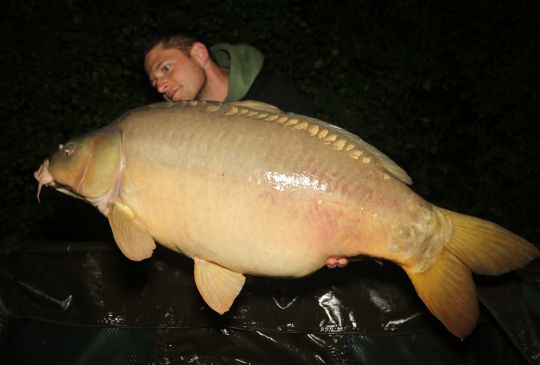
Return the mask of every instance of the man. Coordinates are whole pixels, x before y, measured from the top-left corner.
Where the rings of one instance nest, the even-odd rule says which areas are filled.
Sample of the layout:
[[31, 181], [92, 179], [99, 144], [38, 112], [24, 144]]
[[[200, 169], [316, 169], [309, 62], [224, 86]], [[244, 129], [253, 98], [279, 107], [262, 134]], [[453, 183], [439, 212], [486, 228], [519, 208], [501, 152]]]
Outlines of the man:
[[243, 100], [258, 100], [274, 105], [285, 111], [308, 115], [313, 115], [312, 107], [303, 95], [266, 71], [263, 66], [264, 62], [264, 57], [262, 53], [252, 46], [240, 44], [232, 45], [225, 43], [219, 43], [209, 48], [195, 37], [181, 34], [161, 36], [150, 42], [146, 49], [144, 64], [145, 70], [154, 88], [167, 100], [175, 101], [182, 100], [209, 100], [229, 102]]

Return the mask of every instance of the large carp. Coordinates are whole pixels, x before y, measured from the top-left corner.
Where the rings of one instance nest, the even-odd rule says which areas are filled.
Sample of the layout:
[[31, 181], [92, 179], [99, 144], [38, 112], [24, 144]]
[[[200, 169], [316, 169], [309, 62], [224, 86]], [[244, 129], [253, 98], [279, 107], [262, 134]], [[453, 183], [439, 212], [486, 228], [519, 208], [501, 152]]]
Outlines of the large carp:
[[406, 173], [385, 155], [353, 134], [323, 121], [283, 112], [273, 106], [257, 102], [218, 103], [190, 101], [153, 104], [128, 112], [110, 125], [62, 144], [52, 156], [44, 161], [34, 177], [39, 181], [38, 196], [43, 184], [93, 204], [108, 218], [116, 242], [124, 255], [133, 260], [141, 260], [151, 256], [157, 242], [194, 260], [194, 274], [197, 288], [208, 305], [220, 314], [227, 311], [242, 288], [246, 274], [282, 277], [299, 277], [307, 275], [326, 265], [344, 265], [348, 258], [361, 255], [394, 261], [405, 270], [426, 307], [455, 335], [462, 338], [472, 332], [478, 317], [478, 300], [471, 272], [496, 276], [523, 266], [538, 255], [537, 248], [522, 238], [491, 222], [439, 208], [421, 198], [407, 186], [412, 182]]

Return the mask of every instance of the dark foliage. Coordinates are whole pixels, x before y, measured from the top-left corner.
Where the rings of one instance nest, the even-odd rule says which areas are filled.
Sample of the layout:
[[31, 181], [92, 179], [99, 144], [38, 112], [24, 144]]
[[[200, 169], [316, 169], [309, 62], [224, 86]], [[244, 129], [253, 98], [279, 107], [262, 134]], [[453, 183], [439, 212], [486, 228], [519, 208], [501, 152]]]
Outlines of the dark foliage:
[[1, 6], [0, 97], [2, 189], [0, 196], [2, 236], [47, 237], [46, 227], [59, 222], [71, 211], [62, 205], [67, 198], [57, 193], [43, 193], [44, 203], [38, 206], [35, 198], [36, 186], [32, 173], [47, 154], [66, 138], [109, 123], [125, 111], [150, 101], [146, 78], [142, 70], [141, 48], [146, 37], [159, 29], [179, 26], [200, 35], [209, 43], [221, 41], [251, 43], [265, 53], [267, 67], [304, 91], [314, 102], [320, 117], [355, 132], [390, 156], [409, 172], [415, 182], [414, 189], [430, 201], [445, 207], [493, 220], [536, 242], [540, 239], [536, 210], [540, 197], [540, 172], [537, 124], [540, 120], [540, 10], [537, 1], [474, 1], [470, 2], [397, 0], [292, 1], [279, 0], [263, 1], [161, 1], [7, 0]]

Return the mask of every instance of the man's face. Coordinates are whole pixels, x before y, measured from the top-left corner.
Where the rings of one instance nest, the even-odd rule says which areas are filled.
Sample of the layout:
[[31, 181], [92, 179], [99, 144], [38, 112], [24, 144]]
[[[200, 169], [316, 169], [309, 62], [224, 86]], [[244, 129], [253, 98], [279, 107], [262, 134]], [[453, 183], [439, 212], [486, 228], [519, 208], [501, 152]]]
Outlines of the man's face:
[[154, 88], [167, 100], [173, 101], [198, 99], [206, 85], [206, 75], [201, 65], [192, 57], [175, 48], [166, 48], [160, 43], [150, 50], [145, 57], [145, 70]]

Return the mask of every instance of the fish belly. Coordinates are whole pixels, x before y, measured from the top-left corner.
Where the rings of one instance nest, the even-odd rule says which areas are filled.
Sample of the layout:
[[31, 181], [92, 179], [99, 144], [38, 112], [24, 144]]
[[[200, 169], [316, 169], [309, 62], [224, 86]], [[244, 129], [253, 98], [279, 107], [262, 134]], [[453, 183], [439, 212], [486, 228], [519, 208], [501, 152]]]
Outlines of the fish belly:
[[[329, 256], [343, 255], [347, 252], [340, 252], [338, 233], [354, 230], [357, 219], [346, 218], [348, 206], [310, 194], [298, 194], [278, 191], [266, 186], [220, 182], [208, 177], [203, 179], [185, 174], [177, 178], [183, 182], [179, 184], [172, 182], [162, 183], [158, 191], [150, 186], [143, 188], [147, 192], [127, 201], [156, 239], [167, 247], [191, 257], [196, 257], [211, 261], [238, 272], [270, 276], [304, 276], [322, 267]], [[161, 195], [169, 184], [173, 186], [189, 184], [188, 193], [178, 191], [156, 201], [156, 197]]]

